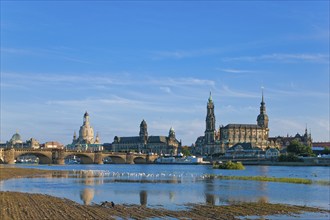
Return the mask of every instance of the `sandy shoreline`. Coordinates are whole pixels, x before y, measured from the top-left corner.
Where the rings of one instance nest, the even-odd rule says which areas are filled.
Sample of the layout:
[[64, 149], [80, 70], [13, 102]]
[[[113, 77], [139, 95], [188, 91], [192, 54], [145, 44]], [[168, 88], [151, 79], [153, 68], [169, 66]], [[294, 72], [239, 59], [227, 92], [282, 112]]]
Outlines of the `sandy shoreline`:
[[[278, 214], [287, 215], [296, 214], [306, 212], [327, 213], [329, 216], [329, 210], [315, 208], [302, 206], [295, 206], [279, 204], [271, 204], [262, 202], [252, 203], [243, 203], [226, 206], [218, 206], [195, 204], [191, 204], [187, 210], [183, 211], [176, 211], [159, 208], [150, 208], [146, 206], [136, 205], [116, 205], [113, 209], [109, 206], [91, 205], [82, 205], [67, 199], [59, 198], [41, 194], [35, 194], [12, 192], [0, 192], [0, 219], [6, 220], [13, 219], [92, 219], [116, 219], [120, 218], [129, 219], [165, 218], [186, 219], [238, 219], [238, 216], [262, 216]], [[51, 174], [55, 171], [18, 168], [14, 168], [3, 166], [0, 169], [0, 181], [12, 178], [29, 177]]]

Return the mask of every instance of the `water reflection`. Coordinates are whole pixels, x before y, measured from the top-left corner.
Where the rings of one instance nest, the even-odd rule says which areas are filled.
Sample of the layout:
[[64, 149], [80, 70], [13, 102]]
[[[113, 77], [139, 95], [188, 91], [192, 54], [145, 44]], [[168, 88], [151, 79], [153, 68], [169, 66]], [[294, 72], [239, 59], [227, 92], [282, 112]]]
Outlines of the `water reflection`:
[[140, 204], [144, 206], [148, 205], [147, 204], [147, 191], [145, 190], [141, 190], [140, 193]]
[[216, 198], [214, 193], [215, 189], [215, 180], [213, 176], [211, 176], [211, 177], [205, 180], [205, 203], [209, 205], [215, 205]]
[[[177, 166], [119, 165], [70, 165], [60, 167], [68, 170], [64, 171], [55, 171], [48, 175], [43, 175], [47, 178], [23, 179], [16, 179], [1, 182], [0, 190], [5, 191], [38, 192], [42, 191], [47, 194], [59, 197], [64, 197], [83, 204], [98, 203], [111, 199], [117, 204], [139, 204], [145, 206], [161, 205], [166, 208], [174, 209], [184, 204], [193, 203], [216, 205], [225, 205], [240, 202], [258, 202], [285, 203], [289, 204], [328, 207], [329, 201], [329, 187], [316, 184], [310, 185], [251, 181], [223, 180], [212, 178], [212, 174], [217, 175], [225, 175], [274, 176], [282, 176], [299, 175], [310, 175], [317, 172], [316, 180], [323, 180], [329, 177], [323, 173], [329, 173], [329, 167], [306, 168], [286, 167], [248, 167], [243, 171], [212, 170], [206, 166]], [[60, 169], [52, 166], [44, 168], [51, 169]]]
[[83, 189], [80, 193], [80, 199], [83, 201], [84, 205], [90, 205], [92, 200], [93, 200], [94, 196], [94, 189], [88, 188]]

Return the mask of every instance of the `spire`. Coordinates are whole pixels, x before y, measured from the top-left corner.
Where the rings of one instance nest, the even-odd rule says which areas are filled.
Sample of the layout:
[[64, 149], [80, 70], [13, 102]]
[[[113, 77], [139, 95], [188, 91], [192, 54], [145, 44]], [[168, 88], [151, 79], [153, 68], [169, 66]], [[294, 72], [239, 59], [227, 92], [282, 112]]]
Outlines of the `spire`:
[[175, 138], [175, 132], [173, 127], [171, 127], [169, 131], [169, 137], [171, 138]]
[[264, 99], [264, 89], [262, 86], [262, 100], [260, 104], [261, 104], [260, 109], [260, 114], [266, 114], [266, 109]]
[[212, 99], [212, 95], [210, 90], [210, 93], [208, 101], [210, 102], [214, 101]]
[[268, 120], [269, 122], [268, 115], [266, 113], [266, 108], [264, 100], [264, 89], [262, 86], [262, 99], [260, 105], [261, 103], [260, 108], [260, 113], [257, 118], [257, 122], [258, 126], [265, 128], [268, 128]]
[[83, 124], [84, 125], [89, 125], [90, 121], [89, 123], [89, 115], [87, 111], [86, 111], [84, 115]]

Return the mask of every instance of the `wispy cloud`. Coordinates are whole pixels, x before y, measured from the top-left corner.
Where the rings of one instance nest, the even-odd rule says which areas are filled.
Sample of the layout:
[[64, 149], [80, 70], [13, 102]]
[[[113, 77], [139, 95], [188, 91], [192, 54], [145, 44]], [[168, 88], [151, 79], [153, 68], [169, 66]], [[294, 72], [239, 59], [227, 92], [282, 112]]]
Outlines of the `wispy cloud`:
[[65, 58], [65, 60], [79, 63], [86, 64], [91, 64], [91, 62], [84, 60], [75, 58], [67, 57], [63, 57], [64, 60]]
[[81, 84], [83, 83], [95, 85], [145, 85], [161, 87], [166, 87], [193, 86], [215, 86], [215, 81], [207, 79], [196, 78], [190, 77], [185, 78], [179, 77], [178, 78], [172, 77], [163, 78], [157, 77], [145, 76], [140, 76], [139, 74], [117, 73], [99, 74], [96, 76], [92, 74], [59, 74], [37, 73], [17, 73], [3, 72], [1, 77], [7, 81], [20, 82], [25, 84], [32, 83], [38, 84], [39, 83], [48, 83], [52, 84], [57, 83], [68, 83]]
[[329, 93], [325, 92], [320, 92], [309, 90], [308, 90], [301, 88], [296, 88], [291, 86], [290, 89], [279, 89], [267, 88], [267, 91], [272, 94], [270, 95], [273, 97], [279, 96], [282, 97], [302, 97], [300, 98], [307, 97], [329, 97]]
[[257, 71], [247, 70], [238, 69], [224, 68], [226, 69], [220, 68], [216, 68], [216, 70], [229, 73], [253, 73]]
[[216, 48], [208, 48], [210, 49], [205, 49], [187, 50], [183, 50], [163, 51], [155, 51], [151, 52], [152, 58], [152, 59], [156, 60], [167, 59], [180, 59], [194, 57], [204, 56], [216, 54], [220, 52], [220, 50]]
[[166, 92], [164, 93], [169, 93], [170, 94], [172, 92], [170, 87], [160, 87], [160, 90]]
[[16, 48], [2, 48], [0, 49], [2, 54], [6, 54], [21, 55], [33, 55], [37, 54], [36, 52], [28, 49]]
[[250, 93], [238, 91], [235, 91], [229, 88], [230, 87], [226, 85], [222, 85], [221, 90], [217, 91], [223, 96], [230, 97], [247, 98], [256, 98], [260, 97], [260, 94]]
[[233, 57], [223, 58], [223, 61], [245, 61], [249, 62], [262, 61], [286, 62], [309, 62], [324, 63], [328, 63], [329, 61], [329, 55], [325, 54], [309, 54], [305, 53], [297, 54], [291, 54], [275, 53], [273, 54], [269, 54], [257, 56], [249, 56]]
[[78, 51], [77, 51], [72, 48], [67, 47], [63, 46], [52, 46], [54, 47], [46, 48], [11, 48], [9, 47], [1, 48], [1, 53], [5, 55], [7, 54], [21, 56], [34, 56], [46, 58], [65, 60], [67, 61], [76, 62], [84, 64], [90, 64], [92, 63], [83, 59], [79, 58]]
[[172, 86], [215, 86], [215, 81], [213, 80], [196, 78], [190, 77], [185, 78], [179, 77], [180, 78], [175, 78], [171, 77], [173, 78], [149, 78], [149, 79], [148, 83], [155, 84], [155, 85]]

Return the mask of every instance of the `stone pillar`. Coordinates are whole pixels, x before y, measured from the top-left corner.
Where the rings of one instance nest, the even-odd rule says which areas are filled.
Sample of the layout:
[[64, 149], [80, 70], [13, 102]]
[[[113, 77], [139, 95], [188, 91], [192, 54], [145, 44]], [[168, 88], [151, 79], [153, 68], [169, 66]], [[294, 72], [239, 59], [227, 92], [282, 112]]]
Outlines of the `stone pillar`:
[[146, 157], [146, 163], [153, 163], [153, 162], [150, 157], [151, 156], [147, 154]]
[[12, 149], [6, 149], [4, 152], [4, 163], [7, 164], [15, 164], [15, 149], [11, 148]]
[[65, 151], [63, 150], [55, 149], [57, 150], [53, 150], [52, 153], [52, 161], [54, 164], [65, 165]]
[[95, 155], [94, 160], [94, 164], [103, 164], [103, 156], [102, 152], [96, 152]]
[[126, 156], [126, 164], [134, 164], [134, 155], [133, 154], [127, 153]]

